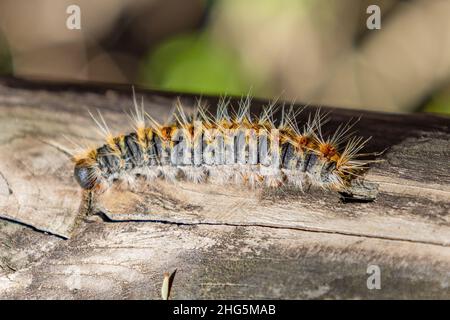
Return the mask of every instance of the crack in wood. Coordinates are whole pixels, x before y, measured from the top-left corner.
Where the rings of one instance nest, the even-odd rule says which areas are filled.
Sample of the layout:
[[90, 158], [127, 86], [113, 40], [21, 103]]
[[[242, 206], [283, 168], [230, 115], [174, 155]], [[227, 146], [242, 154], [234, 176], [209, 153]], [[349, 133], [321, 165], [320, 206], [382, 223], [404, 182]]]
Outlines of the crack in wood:
[[[365, 269], [369, 260], [385, 264], [383, 270], [386, 281], [394, 283], [391, 293], [413, 296], [438, 297], [448, 297], [449, 216], [448, 164], [450, 127], [447, 119], [427, 114], [397, 115], [349, 110], [334, 110], [329, 126], [330, 131], [353, 116], [364, 115], [356, 129], [364, 136], [373, 136], [365, 151], [374, 152], [389, 148], [381, 157], [385, 160], [372, 166], [365, 179], [380, 180], [382, 192], [376, 201], [370, 204], [341, 204], [336, 196], [314, 191], [301, 197], [281, 192], [277, 195], [266, 191], [261, 197], [230, 188], [214, 189], [207, 186], [168, 186], [155, 191], [132, 194], [122, 191], [106, 201], [80, 191], [71, 175], [70, 152], [57, 143], [64, 133], [77, 140], [101, 141], [94, 133], [88, 114], [80, 106], [99, 107], [119, 131], [127, 130], [122, 110], [132, 102], [130, 89], [95, 88], [92, 84], [85, 86], [8, 81], [0, 77], [0, 127], [0, 173], [6, 204], [2, 207], [8, 222], [16, 222], [18, 231], [12, 239], [0, 229], [2, 257], [19, 257], [9, 267], [1, 262], [0, 286], [10, 287], [10, 293], [1, 292], [0, 297], [125, 298], [146, 297], [156, 287], [156, 297], [160, 296], [160, 280], [164, 270], [179, 268], [174, 297], [244, 297], [280, 298], [280, 291], [291, 297], [373, 297], [359, 287], [366, 281]], [[168, 113], [176, 94], [146, 91], [147, 110], [161, 118]], [[83, 269], [82, 276], [86, 278], [87, 290], [71, 291], [65, 287], [65, 267], [78, 264]], [[266, 101], [255, 98], [252, 112], [257, 113]], [[183, 97], [186, 104], [194, 103], [196, 96]], [[131, 270], [142, 273], [142, 277], [130, 277]], [[215, 106], [216, 97], [207, 97], [210, 105]], [[121, 267], [110, 271], [107, 266]], [[89, 281], [93, 276], [100, 281]]]
[[387, 240], [392, 241], [405, 242], [422, 244], [426, 244], [444, 247], [450, 247], [450, 244], [436, 241], [423, 241], [404, 238], [365, 234], [322, 229], [317, 228], [297, 227], [293, 227], [270, 225], [253, 223], [255, 224], [234, 223], [212, 222], [178, 222], [167, 220], [115, 220], [102, 212], [100, 215], [102, 218], [106, 218], [108, 222], [118, 223], [122, 222], [145, 223], [154, 223], [169, 224], [187, 226], [205, 225], [218, 226], [247, 227], [256, 227], [277, 229], [284, 230], [289, 230], [309, 232], [328, 234], [336, 234], [344, 236], [357, 237], [372, 239]]
[[9, 196], [10, 195], [14, 194], [13, 193], [13, 191], [7, 179], [4, 175], [2, 171], [0, 171], [0, 176], [4, 181], [8, 189]]

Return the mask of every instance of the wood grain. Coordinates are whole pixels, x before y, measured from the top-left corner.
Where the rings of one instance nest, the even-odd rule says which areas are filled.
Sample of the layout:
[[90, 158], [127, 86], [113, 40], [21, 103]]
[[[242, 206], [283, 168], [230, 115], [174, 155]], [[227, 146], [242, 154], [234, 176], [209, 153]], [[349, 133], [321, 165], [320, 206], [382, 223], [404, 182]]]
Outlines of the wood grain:
[[[88, 204], [73, 178], [69, 151], [73, 146], [69, 140], [96, 145], [101, 142], [87, 111], [99, 109], [115, 132], [127, 132], [131, 126], [123, 112], [131, 107], [131, 88], [91, 84], [62, 84], [24, 81], [15, 79], [0, 79], [0, 217], [7, 219], [0, 223], [0, 298], [77, 298], [154, 299], [159, 297], [164, 272], [177, 270], [172, 298], [449, 298], [450, 242], [450, 120], [446, 118], [424, 114], [400, 115], [333, 109], [330, 131], [342, 121], [364, 115], [356, 127], [363, 136], [374, 136], [366, 151], [386, 150], [366, 176], [367, 181], [379, 183], [380, 194], [374, 203], [343, 203], [336, 194], [311, 189], [304, 194], [288, 189], [254, 191], [234, 186], [196, 185], [185, 182], [173, 184], [161, 181], [148, 184], [141, 182], [134, 190], [123, 190], [117, 186]], [[137, 90], [145, 97], [147, 111], [160, 120], [167, 116], [176, 96], [169, 93]], [[369, 264], [378, 264], [382, 271], [382, 290], [368, 290], [366, 269]], [[182, 100], [192, 106], [196, 96], [184, 95]], [[256, 99], [253, 107], [256, 113], [265, 101]], [[203, 97], [213, 105], [218, 97]]]

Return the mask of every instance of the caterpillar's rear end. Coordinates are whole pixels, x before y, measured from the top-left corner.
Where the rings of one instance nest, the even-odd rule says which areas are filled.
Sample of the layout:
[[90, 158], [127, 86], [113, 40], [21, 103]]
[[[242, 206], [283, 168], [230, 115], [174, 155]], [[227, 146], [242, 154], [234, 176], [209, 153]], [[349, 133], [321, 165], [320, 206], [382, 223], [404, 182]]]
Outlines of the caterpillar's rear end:
[[275, 106], [270, 104], [258, 117], [250, 115], [250, 101], [248, 97], [239, 104], [239, 109], [235, 112], [229, 108], [229, 101], [223, 100], [219, 103], [215, 118], [202, 106], [198, 105], [193, 115], [188, 116], [179, 102], [173, 121], [163, 124], [159, 123], [147, 115], [149, 120], [147, 124], [143, 107], [136, 106], [134, 116], [136, 130], [126, 135], [112, 136], [103, 119], [96, 121], [105, 136], [106, 143], [102, 146], [74, 157], [76, 179], [83, 189], [102, 192], [109, 188], [115, 179], [124, 180], [132, 183], [136, 176], [141, 176], [149, 180], [160, 178], [172, 181], [183, 179], [198, 183], [226, 184], [231, 183], [246, 185], [252, 189], [265, 186], [273, 188], [288, 185], [304, 190], [311, 185], [338, 192], [364, 200], [374, 200], [374, 188], [366, 188], [359, 178], [369, 162], [360, 160], [360, 151], [368, 140], [353, 136], [350, 131], [355, 122], [341, 125], [331, 136], [323, 137], [322, 125], [327, 122], [327, 116], [318, 112], [309, 115], [308, 121], [302, 125], [298, 124], [296, 118], [301, 109], [296, 110], [293, 106], [282, 110], [280, 121], [274, 121]]

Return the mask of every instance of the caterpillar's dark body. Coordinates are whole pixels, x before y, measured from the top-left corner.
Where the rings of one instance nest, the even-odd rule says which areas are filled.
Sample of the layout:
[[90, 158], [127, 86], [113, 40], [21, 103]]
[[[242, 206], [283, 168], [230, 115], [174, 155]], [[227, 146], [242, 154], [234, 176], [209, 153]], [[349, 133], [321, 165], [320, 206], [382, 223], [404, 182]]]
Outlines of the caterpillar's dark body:
[[301, 131], [294, 121], [295, 113], [290, 110], [277, 127], [273, 124], [271, 112], [266, 112], [256, 120], [251, 120], [248, 104], [233, 117], [229, 117], [226, 112], [226, 105], [219, 106], [220, 114], [214, 119], [206, 116], [205, 110], [200, 110], [200, 117], [187, 118], [181, 108], [182, 118], [169, 124], [146, 127], [142, 115], [136, 110], [136, 130], [131, 133], [114, 137], [108, 134], [107, 143], [97, 149], [89, 150], [82, 155], [75, 158], [75, 178], [83, 189], [105, 189], [116, 179], [130, 179], [139, 174], [149, 179], [164, 178], [169, 180], [186, 179], [198, 183], [204, 182], [223, 183], [241, 183], [255, 187], [263, 184], [272, 187], [284, 185], [293, 185], [303, 189], [304, 186], [315, 185], [323, 188], [346, 192], [350, 189], [353, 180], [367, 162], [355, 160], [365, 141], [360, 138], [349, 138], [343, 148], [341, 145], [350, 126], [345, 126], [338, 129], [336, 133], [329, 138], [323, 140], [320, 126], [324, 118], [318, 113], [309, 119]]

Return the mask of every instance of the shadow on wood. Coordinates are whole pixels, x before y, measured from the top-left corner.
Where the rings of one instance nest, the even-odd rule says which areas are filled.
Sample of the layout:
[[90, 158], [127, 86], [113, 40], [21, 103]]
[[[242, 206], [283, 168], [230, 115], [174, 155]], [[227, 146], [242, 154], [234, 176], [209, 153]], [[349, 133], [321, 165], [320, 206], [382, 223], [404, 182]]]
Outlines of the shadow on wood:
[[[335, 194], [316, 190], [303, 194], [287, 189], [273, 191], [199, 185], [182, 182], [171, 184], [161, 181], [148, 185], [143, 184], [136, 191], [112, 189], [88, 205], [73, 177], [73, 165], [67, 152], [72, 140], [82, 143], [102, 144], [86, 109], [100, 109], [106, 120], [118, 132], [127, 132], [131, 128], [123, 111], [132, 107], [131, 88], [84, 84], [61, 84], [1, 79], [0, 87], [0, 216], [34, 227], [30, 229], [3, 221], [0, 225], [0, 244], [5, 245], [0, 257], [0, 298], [157, 298], [161, 296], [161, 280], [165, 270], [178, 269], [172, 297], [180, 298], [449, 298], [450, 236], [449, 214], [450, 204], [450, 119], [424, 114], [400, 115], [332, 109], [330, 131], [338, 124], [363, 115], [357, 127], [362, 136], [373, 136], [367, 151], [387, 150], [383, 156], [384, 162], [373, 165], [366, 176], [366, 180], [380, 184], [380, 194], [374, 203], [342, 203]], [[167, 117], [176, 96], [170, 93], [138, 90], [144, 96], [147, 111], [159, 119]], [[382, 290], [367, 290], [367, 266], [371, 264], [379, 265], [382, 271]], [[102, 214], [114, 223], [81, 214], [88, 211]], [[186, 95], [181, 98], [188, 105], [194, 105], [195, 96]], [[202, 97], [213, 106], [218, 97]], [[255, 99], [254, 112], [265, 102]], [[34, 230], [40, 230], [69, 240], [42, 234]]]

